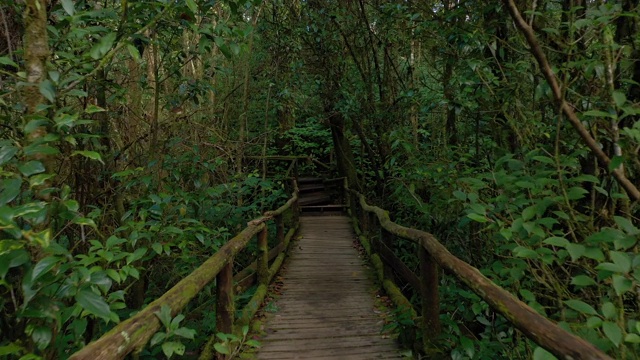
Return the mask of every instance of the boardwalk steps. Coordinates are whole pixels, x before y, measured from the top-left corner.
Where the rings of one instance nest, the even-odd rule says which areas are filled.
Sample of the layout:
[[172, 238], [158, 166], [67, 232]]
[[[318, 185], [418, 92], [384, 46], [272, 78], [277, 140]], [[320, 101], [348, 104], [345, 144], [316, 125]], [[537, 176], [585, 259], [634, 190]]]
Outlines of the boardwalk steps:
[[394, 341], [380, 334], [383, 324], [383, 318], [374, 303], [374, 286], [371, 274], [352, 245], [353, 235], [348, 218], [344, 216], [302, 216], [301, 221], [301, 239], [293, 247], [287, 268], [282, 275], [283, 279], [282, 295], [275, 301], [275, 312], [266, 312], [265, 327], [266, 334], [261, 340], [262, 346], [257, 355], [257, 359], [373, 359], [400, 358], [399, 351]]

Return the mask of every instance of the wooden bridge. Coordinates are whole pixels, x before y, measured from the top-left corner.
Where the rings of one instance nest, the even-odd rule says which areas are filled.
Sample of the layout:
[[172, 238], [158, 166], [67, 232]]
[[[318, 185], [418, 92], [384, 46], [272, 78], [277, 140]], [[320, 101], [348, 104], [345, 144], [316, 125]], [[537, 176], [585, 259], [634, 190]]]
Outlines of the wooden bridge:
[[[278, 278], [283, 282], [280, 295], [272, 305], [274, 312], [267, 312], [262, 327], [261, 349], [249, 355], [259, 359], [371, 359], [400, 357], [398, 344], [381, 333], [383, 322], [374, 302], [375, 286], [372, 278], [384, 289], [396, 307], [415, 320], [416, 326], [411, 329], [413, 339], [423, 338], [412, 345], [415, 352], [428, 352], [437, 341], [441, 331], [438, 287], [441, 268], [466, 285], [530, 339], [560, 358], [567, 359], [611, 359], [593, 345], [564, 330], [485, 277], [476, 269], [454, 256], [429, 233], [394, 224], [385, 210], [368, 204], [364, 196], [350, 189], [342, 179], [307, 181], [302, 179], [300, 188], [293, 182], [291, 198], [277, 210], [266, 212], [263, 217], [250, 221], [246, 227], [192, 273], [134, 316], [120, 323], [109, 332], [71, 356], [71, 359], [124, 359], [128, 354], [141, 352], [161, 325], [156, 314], [164, 304], [170, 307], [172, 316], [180, 314], [189, 301], [215, 279], [217, 292], [216, 317], [216, 332], [235, 333], [250, 323], [264, 302], [269, 286], [288, 255], [290, 259]], [[419, 243], [420, 272], [416, 275], [392, 252], [394, 240], [400, 237]], [[259, 251], [256, 261], [250, 266], [237, 272], [233, 270], [234, 258], [255, 237]], [[399, 277], [421, 295], [420, 314], [393, 282]], [[234, 297], [255, 284], [259, 285], [252, 298], [240, 312], [236, 311]], [[214, 351], [215, 334], [211, 334], [210, 341], [199, 355], [200, 359], [229, 358]], [[274, 246], [269, 250], [268, 222], [275, 222]], [[356, 237], [370, 262], [365, 262], [352, 244]], [[336, 191], [331, 195], [326, 195], [327, 188]], [[299, 240], [292, 240], [297, 232]]]

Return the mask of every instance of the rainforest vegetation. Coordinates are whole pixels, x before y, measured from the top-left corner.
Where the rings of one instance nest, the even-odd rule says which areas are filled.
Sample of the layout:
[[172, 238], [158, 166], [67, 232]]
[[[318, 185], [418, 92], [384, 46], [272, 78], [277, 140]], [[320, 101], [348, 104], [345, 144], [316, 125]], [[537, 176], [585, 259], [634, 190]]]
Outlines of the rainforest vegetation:
[[[269, 156], [306, 156], [329, 166], [329, 170], [304, 161], [299, 163], [298, 174], [340, 177], [390, 213], [395, 222], [432, 233], [453, 253], [544, 315], [618, 359], [640, 359], [640, 157], [640, 17], [638, 0], [402, 0], [178, 0], [0, 0], [0, 358], [64, 359], [161, 295], [214, 253], [248, 221], [286, 201], [287, 162], [268, 160]], [[552, 359], [456, 280], [445, 275], [440, 282], [443, 334], [436, 342], [439, 354], [455, 359]], [[210, 285], [191, 302], [167, 333], [153, 341], [139, 356], [148, 359], [199, 353], [215, 326]], [[417, 248], [411, 241], [398, 241], [395, 254], [415, 269]]]

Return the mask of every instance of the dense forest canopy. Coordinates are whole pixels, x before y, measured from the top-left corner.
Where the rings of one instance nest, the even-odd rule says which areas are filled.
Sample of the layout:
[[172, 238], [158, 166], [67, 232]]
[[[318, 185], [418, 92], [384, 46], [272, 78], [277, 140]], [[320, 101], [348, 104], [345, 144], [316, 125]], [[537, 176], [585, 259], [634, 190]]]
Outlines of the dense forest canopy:
[[[639, 239], [640, 161], [640, 67], [639, 4], [637, 0], [440, 1], [316, 0], [184, 0], [0, 0], [0, 355], [28, 359], [65, 358], [156, 298], [210, 256], [249, 220], [288, 198], [284, 185], [289, 163], [267, 160], [270, 155], [305, 156], [329, 165], [330, 171], [302, 161], [298, 173], [346, 177], [350, 185], [390, 211], [395, 222], [432, 232], [453, 252], [535, 309], [620, 360], [640, 357], [640, 268]], [[450, 277], [441, 282], [443, 337], [437, 341], [439, 352], [453, 358], [551, 358]], [[177, 352], [197, 353], [215, 325], [210, 296], [204, 292], [187, 309], [182, 327], [169, 341]], [[416, 244], [404, 240], [395, 245], [396, 255], [415, 267]], [[167, 347], [159, 342], [142, 351], [141, 357], [157, 358]]]

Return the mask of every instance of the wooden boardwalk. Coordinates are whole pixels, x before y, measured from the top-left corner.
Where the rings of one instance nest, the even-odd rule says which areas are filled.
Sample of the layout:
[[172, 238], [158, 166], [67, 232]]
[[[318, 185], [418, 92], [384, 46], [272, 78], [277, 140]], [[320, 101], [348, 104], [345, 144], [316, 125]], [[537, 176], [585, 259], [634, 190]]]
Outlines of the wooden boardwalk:
[[266, 335], [261, 339], [262, 346], [257, 354], [257, 359], [369, 359], [400, 358], [399, 350], [394, 340], [380, 334], [384, 322], [374, 304], [374, 287], [372, 278], [352, 244], [354, 236], [347, 216], [300, 217], [302, 239], [292, 245], [291, 257], [283, 276], [282, 295], [275, 301], [274, 312], [266, 311], [265, 328]]

